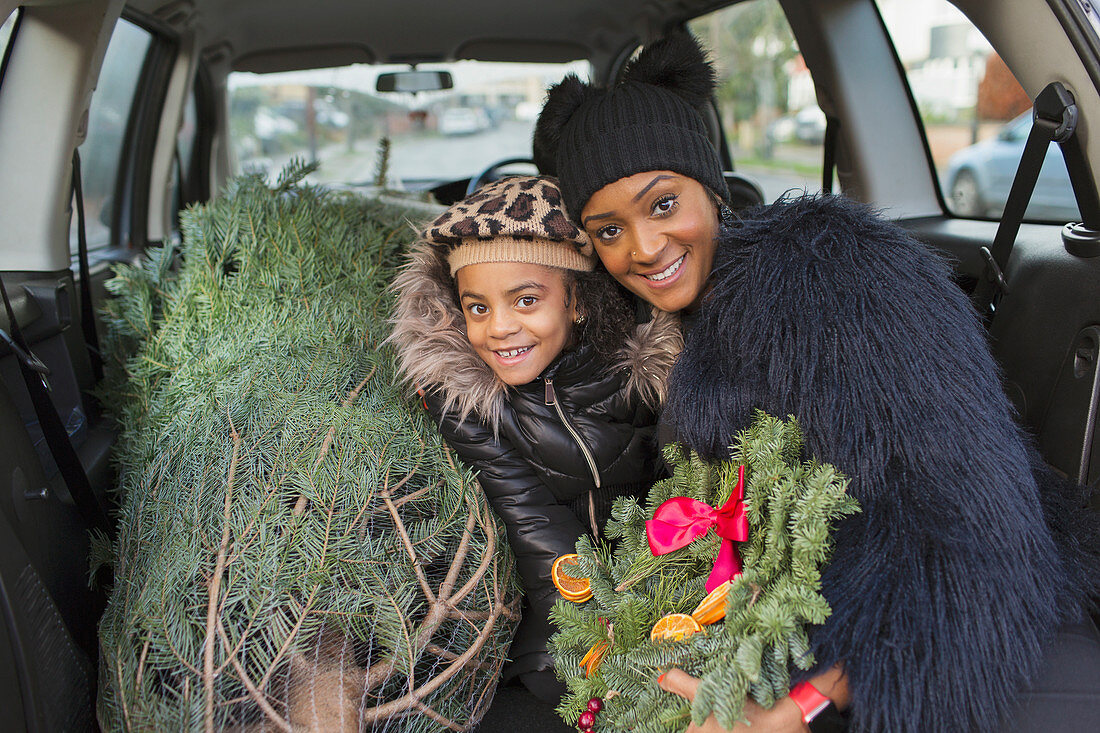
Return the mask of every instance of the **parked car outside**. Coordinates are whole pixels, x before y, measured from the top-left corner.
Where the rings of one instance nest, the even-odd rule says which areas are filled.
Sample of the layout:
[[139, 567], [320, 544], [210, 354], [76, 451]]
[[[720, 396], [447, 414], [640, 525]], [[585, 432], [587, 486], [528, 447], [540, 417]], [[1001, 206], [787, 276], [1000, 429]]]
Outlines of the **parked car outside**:
[[770, 141], [774, 143], [785, 143], [793, 141], [813, 145], [821, 145], [824, 139], [826, 123], [826, 117], [823, 111], [816, 105], [810, 105], [799, 110], [793, 114], [784, 115], [774, 120], [768, 125], [766, 133]]
[[[1032, 114], [1030, 110], [1003, 126], [996, 136], [965, 148], [950, 158], [945, 176], [951, 209], [957, 216], [999, 217], [1003, 211], [1032, 125]], [[1066, 222], [1078, 220], [1080, 216], [1061, 149], [1057, 144], [1050, 143], [1036, 185], [1025, 215], [1027, 219]]]
[[824, 141], [826, 125], [826, 114], [816, 105], [810, 105], [799, 110], [794, 117], [795, 125], [794, 132], [795, 138], [801, 142], [809, 144], [820, 144]]
[[445, 135], [464, 135], [475, 134], [491, 127], [490, 119], [483, 109], [464, 107], [457, 107], [444, 110], [439, 119], [439, 131]]

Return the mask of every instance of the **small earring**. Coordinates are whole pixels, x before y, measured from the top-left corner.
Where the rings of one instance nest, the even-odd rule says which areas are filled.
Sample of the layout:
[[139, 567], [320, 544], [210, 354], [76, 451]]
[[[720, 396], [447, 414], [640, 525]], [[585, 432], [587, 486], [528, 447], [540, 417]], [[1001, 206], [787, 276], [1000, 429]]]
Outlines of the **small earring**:
[[718, 210], [720, 222], [725, 225], [730, 225], [734, 223], [735, 219], [734, 211], [724, 202], [719, 205]]
[[579, 325], [584, 323], [586, 319], [586, 315], [580, 314], [582, 315], [578, 315], [575, 319], [575, 324]]

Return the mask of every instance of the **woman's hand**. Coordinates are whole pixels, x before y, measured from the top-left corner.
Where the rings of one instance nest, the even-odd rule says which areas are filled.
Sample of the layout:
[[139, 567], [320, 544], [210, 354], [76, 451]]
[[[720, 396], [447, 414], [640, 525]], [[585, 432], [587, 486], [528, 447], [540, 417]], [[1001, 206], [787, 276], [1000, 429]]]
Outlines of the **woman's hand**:
[[[809, 729], [802, 719], [801, 709], [789, 698], [783, 698], [770, 709], [765, 709], [750, 699], [746, 699], [742, 716], [750, 723], [751, 727], [739, 721], [732, 729], [721, 728], [713, 716], [708, 717], [702, 726], [691, 724], [685, 733], [750, 733], [806, 733]], [[693, 700], [699, 680], [678, 669], [673, 668], [666, 673], [657, 682], [662, 688], [689, 700]]]

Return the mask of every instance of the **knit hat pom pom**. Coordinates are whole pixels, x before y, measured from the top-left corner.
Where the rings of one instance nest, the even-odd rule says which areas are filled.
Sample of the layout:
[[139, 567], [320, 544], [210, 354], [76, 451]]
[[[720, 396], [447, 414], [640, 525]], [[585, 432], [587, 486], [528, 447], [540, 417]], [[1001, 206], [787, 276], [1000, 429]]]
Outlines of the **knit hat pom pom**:
[[709, 101], [716, 87], [715, 72], [702, 48], [694, 37], [684, 32], [675, 32], [649, 45], [633, 60], [628, 63], [621, 80], [645, 83], [665, 89], [680, 96], [697, 109], [702, 109]]
[[532, 142], [533, 158], [540, 173], [547, 175], [557, 175], [555, 157], [560, 143], [562, 131], [573, 114], [588, 100], [601, 95], [602, 91], [583, 81], [574, 73], [564, 77], [562, 81], [548, 89], [546, 102], [538, 118]]
[[670, 171], [692, 178], [724, 200], [729, 195], [722, 164], [707, 122], [711, 113], [707, 106], [715, 88], [715, 73], [699, 43], [692, 36], [681, 30], [644, 48], [627, 66], [621, 80], [609, 88], [594, 87], [571, 75], [549, 90], [546, 104], [537, 122], [533, 142], [534, 159], [540, 170], [558, 177], [565, 207], [573, 221], [579, 221], [584, 205], [595, 192], [615, 181], [644, 171]]

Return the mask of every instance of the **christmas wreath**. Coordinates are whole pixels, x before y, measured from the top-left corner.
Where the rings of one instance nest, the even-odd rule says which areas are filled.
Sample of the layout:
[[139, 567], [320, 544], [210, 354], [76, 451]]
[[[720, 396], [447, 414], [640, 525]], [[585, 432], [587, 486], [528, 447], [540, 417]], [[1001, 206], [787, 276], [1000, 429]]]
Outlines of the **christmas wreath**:
[[[736, 437], [730, 461], [710, 464], [674, 445], [665, 450], [674, 475], [652, 487], [645, 509], [633, 497], [617, 500], [604, 534], [609, 543], [580, 538], [576, 556], [566, 556], [555, 566], [555, 579], [565, 591], [550, 616], [560, 629], [549, 645], [568, 690], [557, 712], [583, 730], [681, 732], [691, 719], [701, 723], [711, 713], [727, 728], [740, 719], [746, 695], [768, 708], [789, 693], [792, 670], [807, 670], [814, 664], [805, 627], [822, 624], [831, 611], [820, 591], [820, 570], [830, 551], [830, 528], [838, 519], [858, 511], [856, 501], [846, 494], [847, 480], [831, 465], [803, 459], [803, 439], [797, 422], [758, 413], [749, 427]], [[656, 678], [674, 665], [701, 679], [693, 703], [659, 689]]]

